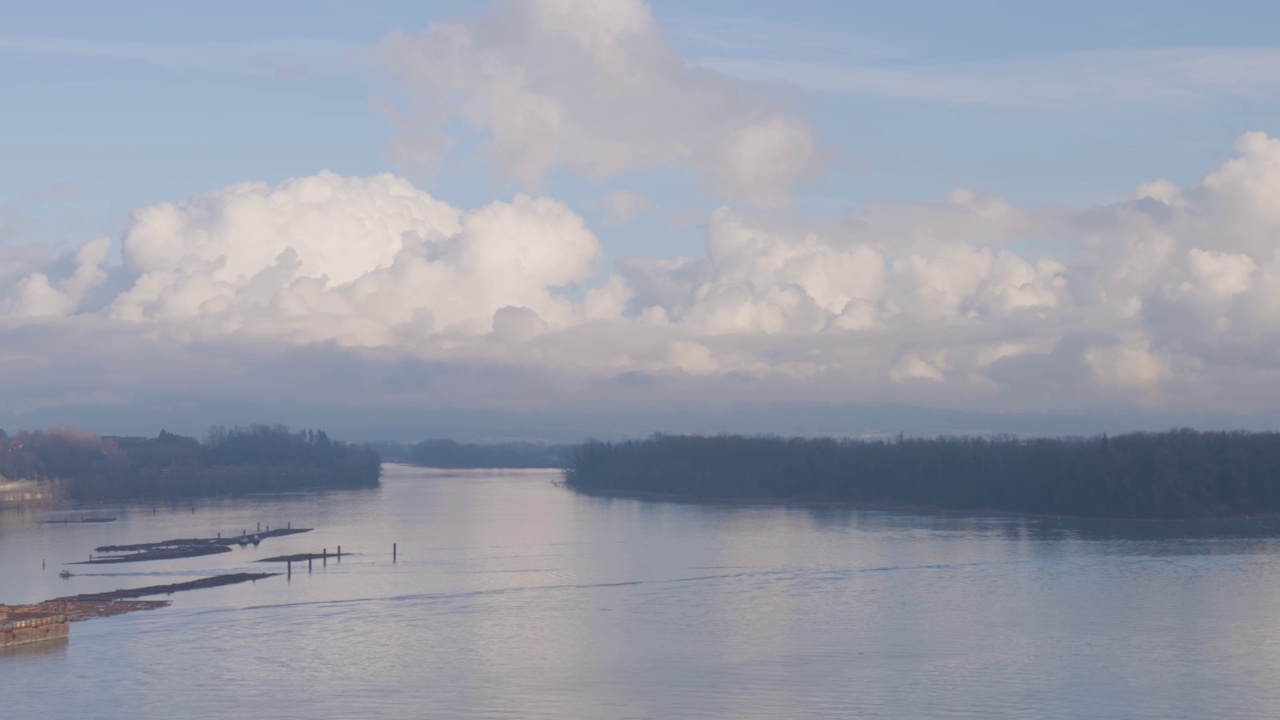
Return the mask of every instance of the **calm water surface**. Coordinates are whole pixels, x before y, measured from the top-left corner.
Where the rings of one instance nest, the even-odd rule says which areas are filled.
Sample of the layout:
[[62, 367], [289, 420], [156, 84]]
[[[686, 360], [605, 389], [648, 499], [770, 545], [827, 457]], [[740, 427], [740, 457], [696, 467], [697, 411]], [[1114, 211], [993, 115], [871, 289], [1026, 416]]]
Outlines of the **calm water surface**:
[[[380, 491], [201, 502], [193, 506], [112, 509], [119, 522], [101, 525], [37, 526], [44, 513], [0, 512], [0, 603], [18, 603], [83, 592], [183, 581], [217, 572], [263, 570], [254, 560], [272, 555], [343, 547], [344, 559], [251, 584], [174, 595], [171, 608], [74, 624], [69, 642], [0, 658], [0, 718], [184, 718], [1280, 718], [1280, 527], [1273, 523], [1179, 525], [940, 517], [833, 509], [675, 504], [581, 497], [553, 485], [554, 472], [440, 472], [388, 465]], [[257, 524], [315, 526], [316, 531], [217, 556], [116, 566], [70, 566], [76, 577], [59, 579], [60, 563], [85, 559], [94, 546], [253, 530]]]

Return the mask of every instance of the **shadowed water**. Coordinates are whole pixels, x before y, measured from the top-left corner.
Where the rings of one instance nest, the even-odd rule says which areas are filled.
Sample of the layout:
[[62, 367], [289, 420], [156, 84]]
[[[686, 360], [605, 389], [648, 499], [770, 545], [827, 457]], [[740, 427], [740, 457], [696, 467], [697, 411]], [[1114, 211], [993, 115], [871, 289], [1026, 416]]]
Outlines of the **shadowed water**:
[[[176, 582], [218, 572], [276, 570], [253, 559], [343, 546], [344, 560], [295, 565], [292, 577], [175, 595], [170, 608], [75, 624], [70, 643], [0, 656], [4, 718], [463, 718], [1172, 718], [1268, 718], [1280, 716], [1280, 527], [1271, 522], [1192, 525], [946, 517], [795, 507], [690, 505], [581, 497], [553, 485], [555, 472], [438, 472], [388, 465], [381, 490], [208, 502], [178, 507], [114, 508], [115, 524], [37, 525], [48, 513], [0, 512], [0, 602], [17, 603], [76, 593]], [[129, 565], [69, 566], [76, 576], [59, 579], [60, 562], [82, 561], [95, 546], [252, 531], [258, 524], [318, 529], [221, 555]]]

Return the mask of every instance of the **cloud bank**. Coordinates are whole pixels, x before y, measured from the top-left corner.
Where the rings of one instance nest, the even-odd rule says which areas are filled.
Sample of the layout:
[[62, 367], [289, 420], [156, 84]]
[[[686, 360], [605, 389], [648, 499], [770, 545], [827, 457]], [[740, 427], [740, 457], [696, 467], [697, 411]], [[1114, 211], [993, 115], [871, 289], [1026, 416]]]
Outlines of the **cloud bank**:
[[[1189, 188], [1158, 180], [1138, 187], [1128, 202], [1077, 211], [1030, 211], [963, 189], [935, 202], [874, 204], [847, 222], [810, 227], [724, 206], [708, 219], [703, 256], [665, 259], [624, 258], [604, 281], [586, 287], [601, 254], [598, 239], [574, 211], [553, 199], [521, 195], [471, 210], [454, 208], [390, 174], [357, 179], [325, 173], [272, 185], [247, 183], [136, 210], [118, 244], [100, 237], [55, 258], [32, 247], [8, 248], [0, 257], [0, 331], [8, 348], [69, 344], [68, 336], [113, 338], [125, 358], [129, 341], [187, 356], [190, 346], [256, 348], [255, 353], [322, 347], [428, 376], [442, 368], [488, 368], [469, 376], [499, 395], [471, 386], [449, 390], [451, 399], [548, 405], [575, 396], [608, 403], [891, 402], [1018, 411], [1064, 411], [1131, 406], [1253, 411], [1273, 405], [1280, 321], [1280, 213], [1272, 199], [1280, 192], [1280, 140], [1252, 132], [1238, 139], [1236, 153]], [[81, 360], [82, 392], [135, 393], [155, 376], [100, 352], [100, 361]], [[12, 350], [5, 360], [11, 383], [53, 387], [47, 360]]]

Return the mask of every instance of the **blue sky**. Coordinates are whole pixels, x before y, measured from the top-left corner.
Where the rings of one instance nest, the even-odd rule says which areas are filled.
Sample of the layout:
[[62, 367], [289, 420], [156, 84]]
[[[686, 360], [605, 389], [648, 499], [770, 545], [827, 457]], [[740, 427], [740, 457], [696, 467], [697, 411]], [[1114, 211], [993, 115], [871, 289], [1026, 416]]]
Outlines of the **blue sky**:
[[[135, 207], [249, 179], [276, 181], [325, 169], [352, 175], [397, 169], [381, 157], [392, 130], [370, 100], [386, 91], [384, 81], [362, 61], [362, 53], [394, 29], [418, 31], [436, 20], [467, 15], [487, 6], [482, 2], [254, 3], [52, 2], [8, 4], [0, 13], [0, 77], [6, 90], [6, 111], [0, 119], [1, 197], [41, 215], [41, 239], [74, 240], [96, 231], [118, 232], [124, 214]], [[848, 154], [825, 182], [801, 192], [798, 206], [811, 213], [836, 216], [872, 199], [932, 199], [960, 186], [989, 190], [1027, 205], [1086, 204], [1123, 199], [1137, 183], [1158, 177], [1190, 182], [1226, 152], [1232, 138], [1247, 130], [1275, 130], [1275, 94], [1134, 100], [1104, 96], [1048, 107], [888, 97], [877, 93], [818, 91], [806, 96], [825, 136]], [[988, 62], [975, 72], [996, 74], [1030, 56], [1178, 48], [1246, 48], [1271, 43], [1280, 9], [1270, 3], [1138, 2], [1025, 3], [975, 2], [848, 3], [810, 2], [752, 2], [652, 3], [666, 33], [693, 62], [722, 59], [791, 61], [798, 79], [808, 63], [925, 71], [956, 64]], [[422, 182], [433, 194], [468, 207], [513, 190], [479, 173], [454, 172]], [[565, 176], [546, 189], [586, 213], [601, 188]], [[78, 185], [80, 197], [51, 206], [30, 202], [30, 195], [65, 181]], [[637, 231], [617, 229], [620, 251], [647, 251]], [[689, 188], [681, 188], [663, 203], [693, 212], [715, 202], [681, 203]], [[650, 188], [670, 184], [670, 178], [632, 179]], [[687, 230], [668, 249], [680, 249], [693, 240]]]
[[[601, 2], [599, 17], [550, 12], [553, 2], [228, 2], [209, 4], [150, 2], [11, 3], [0, 8], [0, 283], [0, 338], [35, 358], [62, 332], [138, 335], [136, 352], [162, 334], [175, 357], [194, 352], [192, 343], [246, 344], [245, 367], [312, 347], [317, 366], [333, 362], [328, 344], [433, 377], [463, 364], [533, 373], [576, 400], [456, 392], [443, 406], [499, 417], [506, 408], [595, 418], [636, 401], [629, 393], [644, 385], [649, 412], [675, 411], [697, 401], [715, 417], [734, 413], [734, 378], [749, 378], [763, 430], [772, 400], [864, 408], [884, 403], [957, 412], [1136, 418], [1186, 411], [1192, 399], [1223, 417], [1254, 418], [1263, 406], [1253, 386], [1272, 376], [1271, 248], [1255, 239], [1271, 232], [1268, 138], [1280, 133], [1280, 5], [1251, 2], [698, 2]], [[40, 374], [37, 391], [0, 408], [25, 422], [56, 422], [124, 406], [144, 425], [163, 404], [103, 359], [72, 382]], [[515, 265], [461, 264], [414, 271], [414, 257], [434, 262], [473, 233], [429, 250], [356, 235], [310, 238], [327, 223], [430, 238], [457, 232], [450, 211], [480, 221], [510, 211], [477, 246], [522, 257]], [[654, 95], [623, 97], [599, 67], [573, 73], [527, 24], [535, 21], [579, 39], [601, 64], [618, 48], [630, 48], [618, 81], [640, 77]], [[712, 145], [754, 121], [761, 132], [790, 128], [795, 167], [776, 154], [752, 170]], [[503, 125], [545, 100], [555, 107], [563, 136], [544, 157], [538, 127]], [[295, 254], [299, 267], [270, 298], [265, 293], [256, 246]], [[400, 146], [424, 133], [450, 144], [423, 171]], [[529, 95], [513, 99], [502, 77], [483, 71], [484, 57], [504, 57], [503, 72], [528, 78]], [[193, 419], [214, 395], [223, 421], [237, 421], [216, 385], [182, 399]], [[600, 18], [615, 11], [653, 20], [636, 40]], [[276, 399], [282, 417], [296, 417], [315, 388]], [[450, 27], [470, 38], [476, 54], [440, 49]], [[600, 356], [578, 366], [555, 353], [577, 342]], [[363, 290], [333, 285], [347, 267], [368, 270]], [[298, 301], [299, 277], [331, 282], [321, 295]], [[475, 285], [481, 316], [467, 316], [454, 301]], [[187, 294], [215, 282], [217, 302]], [[461, 81], [428, 65], [457, 62]], [[357, 180], [392, 172], [404, 185]], [[636, 119], [635, 148], [617, 129]], [[398, 285], [431, 281], [437, 296]], [[421, 321], [427, 335], [406, 340], [405, 329]], [[423, 192], [410, 207], [398, 204], [411, 187]], [[315, 193], [332, 193], [331, 207], [312, 203]], [[521, 204], [525, 192], [557, 205]], [[661, 69], [670, 56], [688, 73]], [[198, 278], [191, 257], [213, 268]]]

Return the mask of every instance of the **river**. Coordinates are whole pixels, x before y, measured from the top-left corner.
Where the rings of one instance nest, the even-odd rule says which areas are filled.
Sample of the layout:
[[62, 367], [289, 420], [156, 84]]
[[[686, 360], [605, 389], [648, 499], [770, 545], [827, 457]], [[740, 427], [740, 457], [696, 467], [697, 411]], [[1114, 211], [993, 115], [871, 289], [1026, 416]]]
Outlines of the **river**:
[[[579, 496], [554, 484], [555, 472], [437, 471], [388, 464], [380, 490], [203, 501], [180, 506], [128, 507], [98, 512], [120, 518], [108, 524], [38, 525], [49, 513], [0, 512], [0, 602], [13, 604], [78, 593], [177, 582], [219, 572], [264, 570], [256, 558], [342, 547], [345, 557], [254, 583], [178, 594], [169, 608], [75, 623], [69, 641], [0, 656], [0, 715], [7, 720], [34, 718], [585, 718], [1276, 718], [1280, 708], [1280, 523], [1131, 523], [921, 515], [848, 509], [667, 503]], [[95, 546], [252, 531], [259, 525], [316, 527], [316, 531], [208, 557], [111, 566], [65, 566], [76, 575], [59, 579], [62, 563], [85, 559]]]

